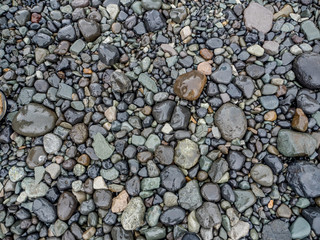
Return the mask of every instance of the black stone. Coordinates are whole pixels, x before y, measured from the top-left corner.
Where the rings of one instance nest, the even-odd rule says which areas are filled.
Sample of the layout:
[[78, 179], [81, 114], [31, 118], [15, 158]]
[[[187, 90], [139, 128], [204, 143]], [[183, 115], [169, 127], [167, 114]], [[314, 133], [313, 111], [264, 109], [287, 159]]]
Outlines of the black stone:
[[173, 112], [171, 119], [171, 124], [170, 122], [171, 127], [175, 130], [183, 130], [187, 128], [190, 120], [191, 114], [188, 108], [183, 106], [177, 105], [179, 106], [176, 106]]
[[57, 216], [56, 211], [52, 203], [51, 203], [47, 200], [44, 198], [38, 198], [33, 202], [32, 211], [35, 213], [39, 220], [47, 224], [53, 223], [56, 220]]
[[168, 209], [161, 214], [160, 219], [161, 223], [167, 226], [173, 226], [178, 224], [182, 222], [185, 217], [185, 210], [178, 206], [176, 206]]
[[147, 11], [144, 15], [144, 23], [146, 27], [146, 29], [150, 32], [152, 32], [160, 30], [166, 26], [166, 21], [164, 17], [159, 11], [155, 10], [150, 10], [152, 11]]
[[165, 188], [169, 191], [174, 192], [180, 189], [186, 184], [186, 180], [184, 175], [180, 169], [176, 166], [175, 165], [172, 165], [165, 167], [161, 172], [160, 176], [161, 180], [161, 186]]
[[155, 104], [152, 110], [152, 114], [155, 120], [159, 123], [164, 123], [170, 121], [173, 110], [176, 104], [175, 102], [170, 100], [168, 100]]
[[115, 46], [109, 44], [101, 43], [98, 50], [99, 56], [100, 61], [108, 66], [114, 65], [115, 63], [119, 62], [120, 56], [120, 54], [118, 50]]

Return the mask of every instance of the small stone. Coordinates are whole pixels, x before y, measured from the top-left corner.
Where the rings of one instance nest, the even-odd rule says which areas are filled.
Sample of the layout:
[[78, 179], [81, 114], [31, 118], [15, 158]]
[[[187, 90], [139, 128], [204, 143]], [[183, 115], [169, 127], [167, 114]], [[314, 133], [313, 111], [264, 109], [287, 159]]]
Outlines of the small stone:
[[21, 135], [31, 137], [36, 137], [41, 136], [51, 131], [55, 126], [56, 121], [57, 117], [55, 113], [49, 109], [39, 104], [34, 103], [30, 103], [30, 104], [23, 106], [15, 116], [12, 122], [12, 127], [14, 131]]
[[211, 60], [213, 57], [213, 52], [210, 50], [206, 48], [200, 50], [200, 55], [206, 60]]
[[240, 239], [246, 236], [249, 232], [250, 228], [250, 224], [248, 222], [240, 221], [239, 221], [231, 228], [230, 232], [228, 232], [229, 237], [231, 237], [231, 239], [236, 240]]
[[298, 108], [297, 108], [295, 112], [294, 116], [291, 123], [292, 128], [298, 131], [305, 132], [308, 128], [308, 118], [304, 113], [302, 109]]
[[101, 33], [100, 29], [100, 25], [95, 21], [90, 19], [81, 19], [78, 21], [78, 25], [81, 33], [87, 42], [92, 42], [96, 40], [100, 35]]
[[199, 207], [196, 211], [196, 217], [200, 225], [204, 228], [210, 228], [218, 226], [220, 226], [222, 219], [219, 208], [218, 207], [215, 203], [209, 202], [204, 202], [201, 207]]
[[26, 174], [23, 168], [22, 167], [18, 167], [14, 166], [10, 168], [9, 173], [9, 177], [11, 181], [15, 183], [16, 182], [21, 181], [26, 175]]
[[203, 62], [199, 64], [197, 68], [197, 70], [201, 72], [206, 75], [211, 75], [212, 71], [212, 66], [207, 62]]
[[146, 73], [141, 73], [139, 76], [138, 81], [145, 87], [151, 91], [155, 93], [159, 92], [158, 91], [157, 85], [155, 81]]
[[239, 88], [247, 99], [250, 99], [252, 96], [254, 92], [255, 88], [254, 84], [251, 78], [247, 76], [238, 76], [240, 77], [236, 77], [235, 82], [234, 80], [235, 85]]
[[146, 209], [142, 200], [140, 197], [134, 197], [136, 198], [132, 198], [123, 212], [121, 216], [121, 223], [124, 229], [127, 230], [134, 230], [139, 227], [143, 225], [144, 221], [144, 217]]
[[290, 219], [292, 214], [291, 210], [286, 204], [282, 204], [277, 208], [277, 212], [276, 213], [278, 217], [286, 218]]
[[155, 120], [159, 123], [164, 123], [170, 121], [173, 110], [175, 108], [176, 104], [174, 101], [170, 100], [168, 100], [161, 102], [154, 105], [152, 110], [152, 114]]
[[120, 6], [119, 8], [118, 4], [116, 4], [110, 3], [112, 4], [108, 4], [106, 8], [106, 10], [108, 13], [111, 19], [115, 20], [117, 17], [120, 11]]
[[217, 48], [221, 48], [223, 45], [223, 41], [219, 38], [211, 38], [206, 41], [206, 45], [209, 49], [213, 50]]
[[26, 159], [26, 162], [28, 166], [30, 169], [34, 169], [36, 167], [42, 166], [46, 163], [47, 159], [47, 155], [42, 146], [36, 146], [32, 148], [31, 148]]
[[192, 101], [197, 100], [200, 96], [203, 89], [207, 81], [207, 79], [205, 75], [198, 71], [194, 70], [192, 71], [179, 76], [176, 80], [174, 84], [174, 90], [175, 94], [179, 96], [180, 98]]
[[196, 165], [200, 156], [198, 145], [194, 142], [188, 139], [184, 139], [184, 140], [178, 142], [178, 144], [176, 148], [175, 149], [175, 154], [174, 161], [178, 166], [183, 168], [185, 169], [189, 169]]
[[226, 63], [222, 63], [218, 68], [218, 69], [211, 74], [211, 79], [216, 83], [226, 84], [226, 85], [230, 83], [232, 79], [232, 69], [230, 65], [231, 64]]
[[187, 12], [185, 7], [183, 6], [180, 7], [171, 9], [170, 14], [170, 18], [175, 22], [179, 24], [187, 17]]
[[[75, 30], [72, 25], [67, 25], [59, 29], [58, 34], [57, 36], [60, 41], [65, 41], [72, 42], [76, 40], [76, 34]], [[69, 42], [68, 44], [70, 44]]]
[[252, 191], [248, 190], [244, 190], [236, 189], [234, 192], [236, 196], [235, 206], [239, 212], [243, 212], [250, 207], [256, 202], [256, 198]]
[[320, 38], [320, 31], [316, 26], [313, 21], [309, 20], [302, 22], [301, 25], [302, 32], [305, 34], [308, 40], [308, 41], [319, 40]]
[[291, 130], [283, 129], [279, 131], [278, 135], [277, 144], [277, 148], [281, 154], [282, 154], [287, 157], [291, 157], [310, 156], [313, 154], [317, 146], [317, 141], [310, 135], [306, 133], [302, 133], [293, 131]]
[[62, 145], [62, 140], [56, 135], [51, 133], [47, 133], [43, 138], [44, 150], [49, 154], [57, 154], [60, 149]]
[[305, 209], [302, 212], [303, 217], [308, 221], [311, 227], [315, 233], [316, 235], [320, 235], [320, 227], [319, 223], [320, 219], [320, 208], [318, 207], [309, 207]]
[[60, 165], [56, 163], [52, 163], [46, 167], [46, 172], [49, 173], [49, 174], [51, 178], [51, 179], [55, 180], [60, 175], [61, 171]]
[[115, 147], [109, 144], [100, 132], [98, 132], [94, 137], [94, 141], [92, 144], [92, 145], [97, 156], [102, 160], [108, 159], [113, 153], [115, 149]]
[[212, 183], [205, 183], [201, 188], [201, 194], [204, 199], [208, 201], [217, 202], [219, 202], [221, 200], [221, 196], [220, 189], [219, 185]]
[[129, 196], [125, 190], [124, 190], [120, 192], [118, 196], [112, 199], [112, 204], [111, 211], [114, 213], [118, 213], [123, 211], [127, 206], [129, 200]]
[[311, 232], [311, 228], [308, 222], [302, 217], [298, 217], [292, 224], [290, 227], [290, 229], [291, 235], [293, 239], [303, 239], [309, 236], [310, 232]]
[[267, 121], [271, 121], [271, 122], [276, 120], [277, 119], [277, 115], [275, 111], [268, 111], [264, 116], [264, 120]]
[[190, 119], [191, 115], [190, 111], [187, 107], [179, 105], [175, 107], [173, 112], [171, 118], [170, 126], [175, 130], [182, 130], [187, 129]]
[[120, 70], [115, 70], [111, 75], [111, 82], [112, 90], [116, 92], [125, 93], [132, 89], [132, 87], [131, 80]]
[[273, 15], [273, 19], [275, 20], [281, 17], [289, 17], [291, 12], [292, 14], [293, 12], [293, 11], [292, 7], [288, 4], [286, 4], [282, 9]]
[[264, 52], [264, 48], [263, 48], [260, 46], [256, 44], [257, 45], [253, 45], [248, 48], [247, 49], [248, 52], [253, 55], [259, 57], [263, 56]]
[[88, 130], [87, 126], [83, 123], [79, 123], [79, 124], [74, 125], [69, 133], [70, 137], [74, 143], [78, 144], [82, 144], [83, 143], [87, 140], [88, 136]]
[[224, 103], [218, 110], [215, 114], [215, 124], [219, 129], [221, 133], [223, 138], [228, 141], [232, 141], [232, 140], [237, 138], [241, 139], [244, 135], [246, 133], [247, 127], [247, 121], [243, 112], [240, 108], [235, 105], [231, 103]]
[[68, 221], [75, 211], [77, 207], [78, 203], [75, 196], [70, 192], [63, 192], [60, 196], [58, 201], [57, 208], [57, 214], [60, 220], [61, 219], [63, 221]]
[[263, 47], [266, 53], [272, 56], [276, 55], [277, 53], [278, 55], [279, 49], [279, 43], [278, 43], [275, 41], [265, 41], [263, 45]]
[[32, 206], [32, 210], [36, 215], [39, 220], [47, 224], [51, 224], [51, 223], [55, 222], [55, 221], [57, 217], [55, 209], [52, 203], [50, 203], [47, 199], [43, 198], [38, 198], [36, 199], [35, 199]]
[[29, 11], [25, 9], [22, 9], [16, 12], [14, 18], [15, 16], [15, 19], [20, 26], [24, 26], [27, 22], [28, 21], [30, 20], [30, 16], [31, 16]]
[[99, 56], [99, 58], [101, 62], [108, 66], [111, 66], [118, 62], [119, 62], [120, 56], [120, 54], [118, 50], [115, 46], [109, 44], [101, 43], [98, 50]]
[[162, 5], [162, 1], [160, 0], [142, 0], [141, 3], [141, 5], [144, 9], [149, 10], [155, 9], [158, 10], [160, 9]]
[[184, 175], [180, 169], [176, 166], [175, 165], [172, 165], [165, 167], [161, 172], [160, 176], [161, 180], [161, 186], [168, 190], [169, 191], [174, 192], [180, 189], [186, 184], [186, 180]]
[[250, 176], [251, 176], [253, 180], [260, 184], [260, 185], [269, 187], [272, 186], [273, 182], [273, 174], [271, 168], [266, 165], [262, 164], [255, 164], [252, 168], [250, 172]]
[[268, 33], [271, 29], [272, 27], [273, 15], [271, 11], [263, 6], [255, 2], [251, 2], [248, 7], [244, 10], [244, 20], [246, 28], [250, 30], [255, 29], [264, 33], [264, 34]]
[[184, 40], [192, 34], [190, 26], [186, 26], [180, 30], [180, 35], [182, 40]]
[[176, 206], [166, 210], [161, 214], [160, 219], [161, 223], [165, 225], [166, 226], [173, 226], [178, 224], [182, 222], [185, 217], [185, 210], [184, 210], [180, 207]]
[[100, 190], [96, 190], [93, 195], [93, 199], [95, 204], [97, 207], [102, 209], [107, 210], [111, 207], [112, 201], [112, 194], [109, 190], [101, 189]]
[[184, 209], [192, 211], [196, 209], [202, 205], [202, 198], [201, 196], [198, 182], [195, 180], [191, 180], [193, 181], [189, 181], [183, 188], [179, 190], [179, 205]]

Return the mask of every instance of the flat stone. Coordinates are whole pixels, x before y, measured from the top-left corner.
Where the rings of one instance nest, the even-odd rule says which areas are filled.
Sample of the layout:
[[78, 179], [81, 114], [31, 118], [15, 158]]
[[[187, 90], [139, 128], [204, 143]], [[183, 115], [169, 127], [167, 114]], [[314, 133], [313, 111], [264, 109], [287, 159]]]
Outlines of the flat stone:
[[121, 216], [121, 223], [124, 229], [127, 230], [134, 230], [144, 224], [144, 217], [146, 209], [146, 208], [143, 201], [140, 197], [134, 197], [136, 198], [132, 198], [123, 212]]
[[196, 209], [202, 205], [202, 199], [198, 182], [195, 180], [191, 180], [193, 181], [189, 181], [182, 189], [180, 189], [178, 194], [179, 198], [179, 205], [184, 209], [192, 211]]
[[175, 153], [174, 162], [180, 167], [185, 169], [189, 169], [196, 165], [200, 156], [198, 145], [194, 142], [188, 139], [184, 139], [184, 140], [178, 142], [178, 144], [176, 148], [175, 149]]
[[304, 87], [311, 89], [319, 89], [320, 87], [320, 78], [319, 80], [320, 70], [319, 66], [320, 62], [320, 54], [314, 53], [304, 53], [302, 54], [296, 58], [293, 64], [293, 70], [295, 74], [297, 81]]
[[237, 87], [241, 90], [244, 96], [248, 99], [250, 99], [252, 96], [254, 92], [255, 88], [254, 84], [252, 80], [249, 76], [239, 76], [238, 78], [237, 76], [234, 82]]
[[104, 137], [99, 131], [94, 137], [94, 141], [92, 144], [92, 145], [97, 156], [102, 160], [108, 159], [113, 153], [115, 149], [115, 147], [109, 144]]
[[271, 11], [263, 6], [255, 2], [251, 2], [248, 7], [244, 10], [244, 20], [246, 28], [250, 30], [255, 29], [265, 34], [269, 32], [270, 31], [272, 27], [273, 15]]
[[151, 91], [155, 93], [159, 92], [158, 91], [157, 85], [155, 81], [156, 80], [154, 80], [146, 73], [141, 73], [139, 76], [138, 81], [145, 87]]
[[180, 207], [176, 206], [174, 207], [172, 207], [166, 210], [161, 214], [160, 219], [161, 223], [165, 225], [166, 226], [173, 226], [178, 224], [182, 222], [185, 217], [185, 210]]
[[288, 227], [288, 223], [285, 223], [285, 222], [278, 219], [277, 219], [265, 225], [264, 226], [262, 232], [262, 240], [276, 240], [280, 239], [285, 240], [290, 240], [292, 239], [291, 234]]
[[300, 162], [296, 162], [289, 164], [289, 165], [286, 177], [288, 183], [292, 188], [299, 196], [306, 197], [314, 198], [320, 196], [320, 184], [319, 186], [318, 182], [320, 179], [320, 168], [319, 168], [315, 165], [311, 163], [302, 161], [298, 161]]
[[160, 164], [167, 165], [171, 165], [173, 161], [174, 157], [174, 151], [173, 147], [169, 146], [161, 145], [156, 149], [154, 156]]
[[56, 114], [51, 110], [47, 108], [42, 105], [34, 103], [30, 103], [30, 104], [23, 106], [19, 111], [14, 118], [12, 122], [12, 127], [14, 131], [21, 135], [31, 137], [36, 137], [41, 136], [51, 131], [55, 126], [57, 118]]
[[290, 227], [290, 229], [291, 235], [293, 239], [303, 239], [309, 236], [310, 232], [311, 232], [311, 228], [308, 222], [302, 217], [298, 217], [292, 224]]
[[142, 0], [141, 3], [141, 5], [144, 9], [149, 10], [155, 9], [158, 10], [160, 9], [162, 5], [162, 1], [160, 0]]
[[47, 133], [49, 134], [44, 135], [43, 140], [44, 150], [49, 154], [57, 154], [60, 149], [62, 145], [62, 140], [56, 135], [51, 133]]
[[191, 115], [190, 111], [187, 107], [179, 105], [175, 107], [173, 112], [171, 118], [170, 126], [175, 130], [182, 130], [187, 129], [190, 119]]
[[34, 169], [36, 167], [42, 166], [46, 163], [47, 159], [47, 154], [42, 146], [36, 146], [32, 148], [31, 148], [28, 153], [26, 160], [26, 162], [28, 166], [30, 169]]
[[295, 112], [294, 116], [291, 123], [292, 128], [298, 131], [305, 132], [307, 130], [308, 126], [308, 118], [304, 113], [302, 109], [298, 108], [297, 108]]
[[293, 131], [291, 130], [283, 129], [279, 131], [278, 135], [277, 144], [277, 148], [281, 154], [282, 154], [287, 157], [292, 157], [309, 156], [313, 154], [317, 147], [317, 141], [310, 135], [306, 133], [302, 133]]
[[36, 215], [39, 220], [47, 224], [50, 224], [56, 221], [57, 215], [54, 207], [52, 203], [50, 203], [47, 199], [43, 198], [38, 198], [33, 202], [32, 209], [32, 210]]
[[193, 71], [180, 75], [176, 80], [174, 84], [174, 90], [175, 94], [179, 96], [180, 98], [192, 101], [197, 100], [200, 96], [205, 85], [207, 81], [207, 80], [206, 76], [202, 73], [196, 70], [193, 70]]
[[93, 198], [95, 205], [99, 208], [106, 210], [110, 209], [110, 208], [112, 204], [112, 192], [108, 190], [103, 189], [99, 189], [99, 190], [94, 191]]
[[230, 83], [232, 79], [232, 70], [230, 64], [226, 63], [222, 63], [211, 75], [211, 79], [216, 83], [226, 84], [224, 85], [226, 85]]
[[206, 45], [208, 48], [212, 50], [217, 48], [221, 48], [223, 45], [223, 41], [219, 38], [211, 38], [206, 41]]
[[204, 228], [211, 228], [216, 226], [220, 226], [222, 219], [220, 211], [218, 207], [215, 203], [209, 202], [204, 202], [201, 207], [199, 207], [196, 211], [196, 217], [200, 225]]
[[225, 140], [230, 141], [237, 138], [241, 139], [244, 135], [246, 133], [247, 127], [247, 121], [243, 112], [242, 109], [231, 103], [225, 103], [218, 109], [214, 116], [215, 118], [215, 124], [219, 129], [222, 136]]
[[87, 140], [88, 136], [88, 130], [87, 126], [83, 123], [79, 123], [79, 124], [74, 125], [71, 130], [70, 129], [69, 135], [73, 142], [77, 144], [81, 144], [85, 142]]
[[256, 198], [252, 191], [248, 190], [244, 190], [236, 189], [234, 192], [236, 196], [236, 200], [234, 204], [239, 212], [243, 212], [254, 204], [255, 204], [256, 200]]
[[112, 205], [111, 210], [113, 213], [117, 213], [121, 212], [126, 208], [129, 201], [129, 196], [125, 190], [124, 190], [120, 192], [119, 195], [112, 199]]
[[316, 26], [313, 21], [309, 20], [302, 22], [301, 25], [302, 32], [305, 34], [308, 40], [308, 41], [319, 40], [320, 38], [320, 31]]
[[208, 174], [211, 179], [213, 183], [217, 183], [221, 180], [224, 175], [228, 170], [228, 163], [225, 159], [221, 158], [220, 159], [213, 161], [213, 162], [209, 171], [208, 170]]
[[292, 212], [290, 208], [285, 204], [281, 204], [277, 209], [277, 212], [276, 213], [278, 217], [282, 218], [286, 218], [290, 219], [290, 218], [292, 214]]
[[238, 221], [231, 229], [230, 232], [228, 232], [229, 237], [232, 239], [237, 240], [247, 236], [249, 232], [250, 228], [250, 224], [247, 222], [242, 221]]

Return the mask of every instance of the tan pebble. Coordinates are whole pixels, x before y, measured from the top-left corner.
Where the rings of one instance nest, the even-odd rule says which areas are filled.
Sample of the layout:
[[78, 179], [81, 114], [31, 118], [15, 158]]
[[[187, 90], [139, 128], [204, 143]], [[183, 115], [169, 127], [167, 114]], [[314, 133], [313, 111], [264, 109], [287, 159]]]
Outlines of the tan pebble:
[[207, 62], [203, 62], [199, 64], [197, 68], [197, 70], [201, 72], [206, 75], [211, 75], [212, 71], [212, 69], [211, 65]]
[[118, 213], [123, 211], [127, 206], [129, 200], [129, 196], [125, 190], [123, 190], [119, 195], [112, 200], [112, 204], [111, 211], [114, 213]]
[[267, 121], [275, 121], [277, 119], [277, 115], [275, 111], [271, 111], [267, 112], [264, 116], [264, 120]]
[[301, 132], [305, 132], [307, 130], [308, 126], [308, 118], [305, 114], [302, 109], [298, 108], [297, 108], [294, 115], [293, 119], [291, 123], [292, 128], [296, 130]]

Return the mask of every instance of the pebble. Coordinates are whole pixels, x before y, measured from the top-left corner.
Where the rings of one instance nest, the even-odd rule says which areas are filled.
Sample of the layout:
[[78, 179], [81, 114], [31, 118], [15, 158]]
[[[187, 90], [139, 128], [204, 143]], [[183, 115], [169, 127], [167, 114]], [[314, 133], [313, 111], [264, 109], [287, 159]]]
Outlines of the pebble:
[[129, 91], [132, 87], [131, 80], [120, 70], [115, 70], [111, 75], [111, 82], [112, 90], [116, 92], [119, 92], [123, 94]]
[[82, 144], [87, 140], [88, 136], [88, 130], [87, 126], [83, 123], [80, 123], [73, 126], [69, 133], [70, 138], [77, 144]]
[[295, 112], [294, 116], [291, 123], [292, 128], [296, 130], [301, 132], [305, 132], [307, 130], [308, 126], [308, 118], [304, 113], [302, 109], [298, 108], [297, 108]]
[[246, 133], [247, 125], [247, 121], [243, 112], [240, 108], [235, 105], [231, 103], [224, 103], [218, 110], [215, 114], [215, 124], [219, 129], [222, 136], [225, 140], [230, 141], [237, 138], [241, 139], [244, 135]]
[[51, 154], [57, 154], [60, 149], [62, 145], [62, 140], [56, 135], [51, 133], [47, 133], [49, 134], [44, 135], [43, 140], [43, 146], [46, 153]]
[[181, 207], [176, 206], [168, 209], [163, 212], [160, 217], [160, 222], [166, 226], [173, 226], [181, 223], [185, 217], [186, 213], [185, 212]]
[[154, 32], [160, 30], [165, 27], [166, 27], [166, 23], [163, 14], [156, 10], [150, 10], [145, 13], [143, 18], [145, 26], [148, 32]]
[[266, 165], [262, 164], [256, 164], [251, 168], [250, 175], [253, 180], [260, 184], [260, 185], [268, 187], [272, 186], [273, 182], [273, 174], [271, 168]]
[[55, 222], [55, 221], [57, 217], [56, 211], [53, 204], [48, 201], [47, 199], [43, 198], [36, 198], [32, 205], [32, 210], [35, 214], [39, 220], [47, 224], [51, 224], [51, 223]]
[[256, 200], [256, 198], [252, 191], [248, 190], [244, 190], [236, 189], [234, 192], [236, 197], [235, 206], [239, 212], [243, 212], [254, 204]]
[[101, 33], [100, 29], [100, 25], [95, 21], [90, 19], [80, 19], [78, 22], [79, 29], [82, 35], [87, 42], [92, 42], [96, 40], [100, 35]]
[[78, 203], [75, 196], [70, 192], [63, 192], [60, 196], [58, 201], [57, 208], [57, 215], [60, 220], [65, 221], [69, 220], [75, 211], [77, 207]]
[[178, 144], [176, 148], [175, 149], [174, 163], [180, 167], [185, 169], [189, 169], [196, 165], [199, 159], [200, 155], [199, 149], [197, 144], [191, 140], [187, 139], [178, 142]]
[[31, 137], [35, 137], [42, 136], [47, 133], [51, 131], [55, 126], [56, 121], [57, 117], [55, 113], [49, 109], [39, 104], [34, 103], [30, 103], [30, 104], [23, 106], [15, 116], [12, 122], [12, 127], [14, 131], [21, 135]]
[[218, 226], [221, 224], [222, 219], [219, 208], [218, 207], [215, 203], [209, 202], [204, 202], [201, 207], [199, 207], [196, 211], [196, 217], [200, 225], [204, 228], [210, 228]]
[[207, 81], [207, 79], [205, 75], [199, 71], [195, 70], [192, 71], [181, 75], [176, 79], [176, 80], [174, 84], [174, 90], [175, 94], [179, 96], [180, 98], [192, 101], [197, 100], [200, 96], [203, 89]]
[[142, 200], [140, 197], [134, 197], [136, 198], [132, 198], [124, 210], [121, 216], [121, 223], [124, 229], [127, 230], [133, 230], [143, 225], [144, 221], [144, 217], [146, 209]]
[[191, 181], [189, 181], [184, 187], [180, 189], [178, 193], [179, 199], [179, 205], [184, 209], [192, 211], [196, 209], [202, 205], [202, 199], [198, 182], [195, 180]]
[[287, 223], [278, 219], [276, 219], [265, 225], [264, 226], [262, 232], [262, 238], [263, 240], [267, 240], [272, 239], [270, 240], [275, 240], [280, 238], [284, 240], [290, 240], [292, 239], [291, 234], [288, 227], [289, 227]]
[[26, 162], [28, 166], [30, 169], [34, 169], [36, 167], [42, 166], [46, 163], [47, 159], [47, 155], [42, 146], [36, 146], [32, 148], [31, 148], [26, 159]]
[[161, 172], [160, 176], [161, 180], [161, 186], [168, 190], [169, 191], [174, 192], [182, 188], [186, 184], [186, 180], [185, 177], [182, 172], [178, 167], [174, 165], [172, 165], [165, 167]]
[[319, 235], [320, 233], [320, 227], [318, 223], [319, 223], [320, 217], [320, 208], [318, 207], [308, 207], [302, 211], [302, 216], [307, 220], [315, 234]]
[[101, 43], [98, 50], [99, 56], [99, 58], [101, 62], [108, 66], [114, 65], [116, 63], [120, 60], [120, 54], [118, 50], [115, 46], [108, 44], [107, 44]]
[[290, 227], [290, 231], [291, 233], [292, 239], [302, 239], [308, 237], [311, 231], [311, 228], [309, 224], [304, 218], [300, 217], [298, 217], [292, 224]]
[[107, 159], [111, 156], [115, 148], [116, 147], [114, 147], [108, 143], [101, 133], [98, 132], [94, 137], [94, 141], [92, 145], [97, 156], [102, 160]]
[[248, 7], [244, 10], [244, 20], [246, 28], [250, 30], [255, 29], [265, 34], [269, 32], [271, 30], [272, 26], [273, 15], [271, 11], [265, 7], [255, 2], [251, 2]]

